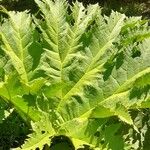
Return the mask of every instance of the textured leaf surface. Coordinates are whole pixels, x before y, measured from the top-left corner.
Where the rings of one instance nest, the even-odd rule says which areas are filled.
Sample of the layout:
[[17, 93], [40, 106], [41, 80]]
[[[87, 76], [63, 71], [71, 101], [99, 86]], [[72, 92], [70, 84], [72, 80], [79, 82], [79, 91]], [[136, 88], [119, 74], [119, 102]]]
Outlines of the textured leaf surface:
[[[36, 33], [30, 16], [25, 12], [14, 14], [14, 12], [10, 12], [9, 19], [6, 19], [1, 27], [2, 47], [3, 52], [7, 54], [8, 58], [2, 57], [6, 62], [3, 75], [1, 77], [0, 96], [6, 101], [12, 103], [21, 115], [24, 114], [28, 118], [33, 121], [33, 132], [23, 146], [22, 149], [42, 149], [44, 144], [50, 144], [50, 139], [54, 136], [64, 135], [69, 137], [77, 148], [85, 144], [89, 145], [94, 148], [119, 150], [125, 148], [124, 141], [127, 139], [122, 136], [125, 133], [117, 134], [122, 128], [122, 121], [128, 124], [137, 132], [138, 128], [131, 116], [131, 110], [150, 107], [150, 82], [149, 78], [150, 74], [150, 30], [146, 22], [137, 17], [128, 18], [123, 14], [112, 12], [110, 16], [101, 16], [99, 5], [91, 5], [86, 8], [80, 3], [77, 2], [71, 6], [64, 0], [57, 0], [53, 1], [45, 0], [35, 0], [40, 9], [42, 17], [41, 20], [34, 18], [34, 22], [40, 33]], [[11, 74], [6, 73], [10, 70]], [[127, 138], [130, 135], [126, 134]]]
[[[30, 45], [32, 42], [31, 37], [32, 39], [32, 29], [30, 23], [31, 25], [31, 20], [30, 16], [25, 13], [19, 13], [11, 12], [13, 13], [9, 13], [9, 21], [6, 20], [5, 22], [0, 29], [1, 33], [2, 40], [4, 44], [2, 48], [8, 56], [9, 56], [14, 67], [17, 71], [20, 76], [21, 80], [27, 83], [28, 82], [27, 71], [27, 63], [30, 55], [28, 53], [27, 49]], [[28, 67], [32, 65], [30, 64], [28, 64]]]
[[22, 147], [23, 148], [18, 148], [18, 150], [20, 149], [29, 150], [29, 149], [31, 150], [35, 150], [37, 148], [42, 149], [46, 143], [49, 145], [50, 145], [50, 139], [55, 133], [55, 132], [52, 127], [48, 116], [44, 115], [46, 116], [42, 118], [39, 122], [33, 123], [32, 124], [34, 133], [31, 134], [27, 137], [29, 138]]

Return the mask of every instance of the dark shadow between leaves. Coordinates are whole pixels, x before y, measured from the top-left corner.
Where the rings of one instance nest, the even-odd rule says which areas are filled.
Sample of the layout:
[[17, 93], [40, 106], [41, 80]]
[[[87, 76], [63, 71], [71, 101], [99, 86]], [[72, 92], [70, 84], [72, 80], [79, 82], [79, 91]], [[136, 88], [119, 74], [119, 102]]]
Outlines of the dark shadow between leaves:
[[23, 119], [15, 112], [17, 111], [13, 111], [3, 122], [3, 123], [0, 124], [0, 129], [2, 129], [0, 133], [0, 149], [4, 150], [8, 150], [12, 148], [16, 148], [22, 145], [27, 137], [28, 134], [31, 133], [31, 128], [29, 124], [25, 123]]
[[32, 106], [32, 107], [36, 106], [36, 97], [34, 95], [28, 94], [30, 95], [23, 95], [23, 100], [24, 98], [25, 102], [27, 102], [29, 107]]
[[32, 56], [33, 60], [32, 70], [36, 69], [37, 65], [38, 66], [41, 56], [41, 55], [43, 51], [42, 46], [37, 42], [33, 42], [31, 46], [29, 47], [29, 51], [28, 49], [30, 55]]
[[135, 98], [140, 99], [142, 98], [140, 97], [146, 97], [148, 93], [150, 90], [150, 85], [146, 85], [146, 86], [140, 88], [136, 87], [131, 90], [130, 94], [130, 98], [131, 100]]
[[50, 149], [53, 150], [61, 150], [59, 149], [64, 150], [75, 150], [75, 148], [71, 140], [69, 140], [71, 139], [66, 136], [62, 135], [58, 136], [55, 136], [53, 139], [52, 137]]
[[124, 55], [123, 51], [120, 52], [115, 55], [112, 55], [110, 59], [105, 63], [104, 68], [105, 66], [105, 71], [103, 73], [103, 77], [104, 81], [106, 81], [112, 73], [112, 72], [115, 66], [117, 70], [118, 69], [122, 66], [124, 59]]

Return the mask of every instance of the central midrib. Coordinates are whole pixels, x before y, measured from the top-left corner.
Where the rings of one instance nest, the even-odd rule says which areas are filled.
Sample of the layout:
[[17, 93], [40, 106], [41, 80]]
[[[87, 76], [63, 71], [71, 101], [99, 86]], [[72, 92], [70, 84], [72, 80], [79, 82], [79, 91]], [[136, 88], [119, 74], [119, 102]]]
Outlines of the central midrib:
[[[95, 62], [98, 58], [99, 58], [105, 53], [106, 49], [107, 49], [111, 46], [113, 41], [114, 41], [116, 37], [112, 37], [114, 38], [110, 37], [114, 34], [112, 33], [116, 30], [116, 26], [117, 28], [119, 24], [120, 26], [121, 20], [123, 23], [124, 16], [121, 16], [120, 18], [116, 23], [112, 30], [112, 32], [111, 32], [109, 37], [108, 40], [104, 45], [93, 58], [91, 62], [87, 68], [84, 74], [83, 75], [77, 82], [68, 92], [68, 93], [65, 94], [61, 99], [61, 100], [58, 105], [56, 110], [58, 111], [59, 110], [61, 105], [66, 99], [73, 90], [78, 87], [79, 84], [80, 86], [81, 81], [87, 76], [89, 72], [91, 72], [96, 68], [92, 69], [91, 67]], [[103, 68], [103, 66], [104, 62], [100, 67], [99, 71], [101, 68]], [[61, 78], [62, 80], [62, 75], [63, 74], [61, 74]], [[64, 68], [60, 68], [62, 69], [63, 69]], [[61, 72], [62, 73], [62, 70], [61, 71]]]
[[[132, 77], [128, 80], [121, 86], [120, 85], [119, 89], [116, 90], [113, 94], [109, 96], [105, 99], [101, 101], [100, 100], [100, 104], [99, 102], [98, 105], [102, 104], [106, 102], [111, 98], [115, 97], [116, 96], [121, 96], [125, 95], [129, 93], [130, 89], [128, 89], [124, 91], [123, 90], [119, 91], [117, 90], [122, 89], [121, 87], [132, 81], [137, 77], [141, 77], [145, 73], [149, 71], [150, 73], [150, 67], [148, 68], [143, 70], [134, 76]], [[89, 110], [82, 114], [78, 117], [74, 118], [63, 123], [63, 125], [67, 123], [72, 121], [72, 120], [84, 118], [84, 116], [87, 114], [91, 114], [89, 113], [93, 111], [92, 110], [96, 107], [95, 106], [93, 107]]]

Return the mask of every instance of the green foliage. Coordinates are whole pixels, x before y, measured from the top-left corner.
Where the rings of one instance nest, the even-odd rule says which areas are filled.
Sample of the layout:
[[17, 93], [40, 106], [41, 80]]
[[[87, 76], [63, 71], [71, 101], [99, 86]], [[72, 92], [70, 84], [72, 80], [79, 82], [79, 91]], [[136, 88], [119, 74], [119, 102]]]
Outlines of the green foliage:
[[[150, 30], [147, 22], [138, 17], [127, 17], [123, 14], [116, 12], [112, 12], [110, 16], [102, 16], [101, 11], [98, 5], [89, 5], [86, 9], [81, 3], [77, 2], [71, 6], [64, 0], [57, 0], [53, 1], [45, 0], [35, 0], [42, 14], [42, 19], [38, 19], [27, 12], [11, 12], [4, 11], [9, 17], [3, 20], [0, 30], [1, 43], [0, 56], [1, 60], [0, 68], [1, 72], [0, 79], [0, 88], [1, 106], [10, 104], [27, 123], [31, 122], [33, 132], [21, 147], [16, 149], [33, 150], [37, 148], [42, 149], [44, 145], [51, 146], [50, 140], [58, 136], [68, 136], [73, 143], [76, 149], [84, 145], [88, 145], [94, 149], [110, 149], [114, 150], [129, 149], [133, 148], [133, 144], [136, 149], [141, 148], [144, 141], [143, 136], [145, 132], [137, 126], [136, 122], [131, 116], [130, 111], [137, 110], [141, 108], [149, 108], [150, 96], [150, 82], [149, 78], [150, 74]], [[129, 132], [131, 130], [137, 134], [141, 130], [141, 139], [134, 139], [133, 134]], [[0, 118], [5, 119], [4, 112], [5, 108], [3, 108]]]

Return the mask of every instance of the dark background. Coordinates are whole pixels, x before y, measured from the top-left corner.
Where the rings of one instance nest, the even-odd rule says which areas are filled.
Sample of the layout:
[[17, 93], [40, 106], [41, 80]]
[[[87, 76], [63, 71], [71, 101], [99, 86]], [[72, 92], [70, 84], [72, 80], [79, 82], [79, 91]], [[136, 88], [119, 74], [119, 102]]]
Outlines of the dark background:
[[[111, 8], [112, 9], [116, 11], [120, 11], [118, 12], [124, 13], [129, 16], [137, 16], [142, 15], [143, 17], [150, 18], [150, 0], [79, 0], [79, 1], [84, 3], [85, 6], [90, 3], [90, 4], [99, 3], [100, 6], [103, 7], [103, 13], [108, 14], [111, 12]], [[11, 10], [15, 10], [20, 11], [27, 10], [25, 9], [32, 11], [30, 12], [34, 13], [37, 11], [37, 7], [34, 1], [35, 0], [0, 0], [0, 5], [4, 6], [6, 9]], [[70, 3], [76, 0], [68, 0], [69, 2]]]

